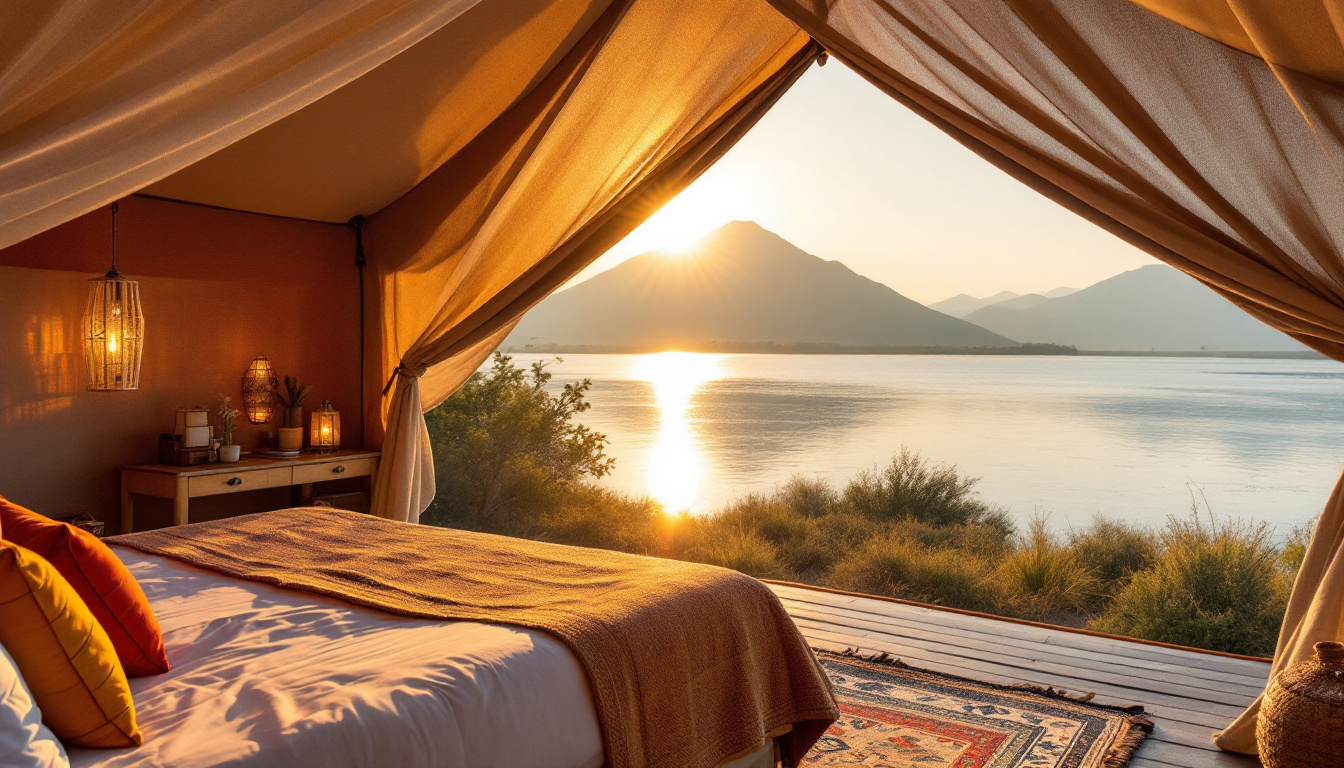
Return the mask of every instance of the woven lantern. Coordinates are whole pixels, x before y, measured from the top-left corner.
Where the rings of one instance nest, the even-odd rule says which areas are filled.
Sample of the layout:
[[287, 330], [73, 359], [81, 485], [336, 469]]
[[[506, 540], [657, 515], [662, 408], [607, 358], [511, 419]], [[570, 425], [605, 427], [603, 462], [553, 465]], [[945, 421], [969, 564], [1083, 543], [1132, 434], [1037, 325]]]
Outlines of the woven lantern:
[[116, 268], [116, 218], [118, 203], [112, 203], [112, 267], [104, 276], [89, 280], [89, 294], [83, 321], [84, 348], [89, 381], [86, 389], [93, 391], [117, 391], [138, 389], [141, 364], [144, 321], [140, 302], [138, 282], [124, 278]]
[[312, 413], [309, 442], [311, 450], [321, 453], [334, 452], [340, 447], [340, 414], [332, 406], [329, 400], [324, 400], [321, 406]]
[[242, 394], [243, 410], [249, 422], [253, 424], [265, 424], [272, 418], [275, 408], [275, 391], [279, 381], [272, 366], [264, 355], [258, 355], [251, 363], [242, 379]]
[[1344, 765], [1344, 644], [1337, 642], [1317, 642], [1315, 646], [1315, 658], [1288, 668], [1273, 678], [1266, 689], [1257, 721], [1256, 734], [1260, 759], [1266, 768], [1337, 768]]

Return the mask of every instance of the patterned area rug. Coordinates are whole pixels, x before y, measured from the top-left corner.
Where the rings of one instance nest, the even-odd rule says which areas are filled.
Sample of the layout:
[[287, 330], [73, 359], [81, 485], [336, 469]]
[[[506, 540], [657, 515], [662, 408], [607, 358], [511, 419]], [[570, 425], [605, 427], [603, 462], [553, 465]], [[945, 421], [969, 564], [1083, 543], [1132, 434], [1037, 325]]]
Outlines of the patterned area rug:
[[862, 766], [866, 768], [1122, 768], [1152, 729], [1141, 707], [1121, 708], [1092, 704], [1049, 689], [1000, 686], [917, 670], [884, 655], [870, 658], [820, 651], [816, 653], [834, 685], [842, 716], [802, 761], [809, 768]]

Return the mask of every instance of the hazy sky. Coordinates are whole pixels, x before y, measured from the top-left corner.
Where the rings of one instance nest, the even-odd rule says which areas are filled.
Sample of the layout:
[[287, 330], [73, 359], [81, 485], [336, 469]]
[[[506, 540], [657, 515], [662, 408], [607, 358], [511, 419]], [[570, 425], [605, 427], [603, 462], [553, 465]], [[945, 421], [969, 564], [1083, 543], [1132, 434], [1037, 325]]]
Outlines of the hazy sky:
[[983, 296], [1007, 290], [1023, 293], [1044, 291], [1059, 286], [1079, 288], [1156, 260], [1053, 203], [991, 166], [833, 60], [826, 67], [813, 67], [735, 148], [696, 182], [576, 278], [582, 280], [645, 251], [688, 245], [697, 237], [733, 219], [753, 220], [814, 255], [843, 263], [913, 299], [928, 303], [960, 293]]

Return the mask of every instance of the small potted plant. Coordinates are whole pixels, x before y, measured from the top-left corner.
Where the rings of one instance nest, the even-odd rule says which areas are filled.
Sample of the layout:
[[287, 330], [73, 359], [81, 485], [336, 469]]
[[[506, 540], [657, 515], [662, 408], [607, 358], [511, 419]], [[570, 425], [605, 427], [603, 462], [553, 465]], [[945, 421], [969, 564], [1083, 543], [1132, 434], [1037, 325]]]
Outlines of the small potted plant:
[[218, 413], [220, 418], [219, 440], [220, 438], [219, 457], [220, 462], [230, 463], [239, 461], [242, 447], [233, 443], [233, 435], [239, 410], [231, 406], [231, 396], [221, 395], [221, 402]]
[[285, 393], [276, 392], [276, 396], [284, 406], [283, 417], [283, 426], [279, 431], [279, 450], [284, 451], [300, 451], [303, 445], [303, 411], [302, 404], [313, 389], [313, 385], [300, 385], [294, 376], [286, 376], [284, 380]]

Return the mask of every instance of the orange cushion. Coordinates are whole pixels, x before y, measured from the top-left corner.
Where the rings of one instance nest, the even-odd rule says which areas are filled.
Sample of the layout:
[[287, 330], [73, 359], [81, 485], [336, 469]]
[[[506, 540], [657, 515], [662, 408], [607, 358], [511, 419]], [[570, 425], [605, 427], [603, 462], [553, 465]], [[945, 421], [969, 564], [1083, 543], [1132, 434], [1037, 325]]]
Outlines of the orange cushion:
[[0, 541], [0, 643], [9, 651], [42, 714], [42, 720], [56, 736], [71, 745], [98, 748], [120, 748], [138, 746], [142, 740], [136, 721], [129, 685], [110, 640], [77, 593], [49, 562], [13, 542]]
[[143, 590], [125, 566], [105, 544], [89, 532], [68, 524], [52, 520], [0, 497], [0, 536], [36, 553], [54, 566], [79, 595], [109, 636], [127, 675], [133, 677], [162, 674], [169, 669], [161, 631]]

